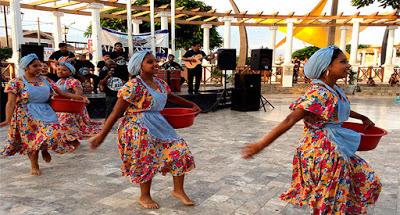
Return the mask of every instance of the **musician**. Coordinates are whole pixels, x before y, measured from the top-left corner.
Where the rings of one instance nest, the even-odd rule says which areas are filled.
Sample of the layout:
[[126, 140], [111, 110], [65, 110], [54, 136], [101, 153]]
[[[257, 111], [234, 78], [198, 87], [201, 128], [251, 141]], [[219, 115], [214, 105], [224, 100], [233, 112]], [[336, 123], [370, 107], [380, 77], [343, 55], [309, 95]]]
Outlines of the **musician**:
[[182, 70], [182, 68], [179, 64], [174, 61], [175, 57], [173, 54], [169, 54], [168, 57], [168, 61], [163, 64], [162, 65], [161, 67], [166, 70]]
[[[203, 59], [209, 60], [213, 59], [207, 56], [204, 52], [200, 50], [202, 48], [201, 47], [200, 43], [194, 43], [191, 50], [187, 51], [182, 58], [183, 61], [190, 62], [193, 64], [198, 64], [193, 68], [188, 68], [188, 93], [191, 94], [196, 93], [194, 94], [199, 94], [200, 80], [201, 82], [202, 76], [202, 68], [201, 64]], [[193, 81], [194, 77], [196, 78], [195, 83], [194, 92], [193, 89]]]

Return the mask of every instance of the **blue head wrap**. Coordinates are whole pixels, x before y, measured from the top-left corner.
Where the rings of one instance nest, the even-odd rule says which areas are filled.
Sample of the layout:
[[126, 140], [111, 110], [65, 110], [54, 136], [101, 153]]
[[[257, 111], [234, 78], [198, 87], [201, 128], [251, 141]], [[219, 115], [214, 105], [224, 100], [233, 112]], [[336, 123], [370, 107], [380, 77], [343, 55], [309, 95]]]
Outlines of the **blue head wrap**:
[[151, 52], [149, 51], [138, 51], [133, 54], [133, 55], [130, 59], [128, 65], [128, 71], [130, 74], [135, 76], [140, 74], [141, 69], [141, 65], [144, 59], [147, 54], [151, 54]]
[[20, 68], [23, 70], [25, 70], [31, 62], [39, 58], [38, 57], [36, 54], [32, 53], [30, 54], [29, 54], [21, 58], [20, 63]]
[[65, 61], [66, 62], [59, 62], [59, 65], [64, 66], [65, 66], [70, 70], [73, 75], [74, 75], [76, 71], [73, 65], [69, 62]]
[[312, 79], [319, 79], [323, 72], [327, 69], [331, 62], [333, 53], [335, 49], [338, 49], [338, 47], [331, 45], [333, 46], [329, 46], [326, 48], [320, 49], [317, 51], [312, 55], [304, 66], [304, 72], [306, 77]]

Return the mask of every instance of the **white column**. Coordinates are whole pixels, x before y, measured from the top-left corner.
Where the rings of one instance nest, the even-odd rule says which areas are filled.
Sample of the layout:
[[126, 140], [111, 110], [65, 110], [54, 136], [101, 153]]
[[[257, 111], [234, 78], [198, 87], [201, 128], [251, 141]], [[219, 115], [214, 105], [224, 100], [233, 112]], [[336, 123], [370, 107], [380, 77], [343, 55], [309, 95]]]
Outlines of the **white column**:
[[[168, 18], [170, 15], [170, 13], [168, 12], [160, 12], [158, 13], [161, 18], [161, 30], [167, 30], [169, 29], [168, 22]], [[167, 33], [166, 38], [166, 40], [164, 40], [163, 47], [168, 48], [169, 48], [169, 37]]]
[[128, 51], [129, 51], [128, 55], [131, 56], [133, 53], [133, 41], [132, 32], [133, 34], [132, 27], [132, 4], [131, 0], [129, 0], [126, 2], [127, 14], [127, 26], [128, 44]]
[[360, 18], [356, 18], [352, 19], [353, 24], [352, 31], [351, 49], [350, 54], [350, 58], [349, 62], [352, 66], [357, 64], [357, 53], [359, 42], [359, 34], [360, 22], [364, 19]]
[[210, 24], [204, 24], [200, 26], [202, 27], [200, 28], [203, 28], [203, 50], [208, 56], [210, 53], [210, 30], [212, 27], [212, 25]]
[[394, 71], [394, 66], [392, 61], [393, 59], [393, 52], [395, 33], [395, 29], [397, 29], [397, 26], [388, 26], [387, 30], [388, 29], [389, 30], [388, 34], [388, 38], [387, 43], [385, 60], [384, 69], [384, 78], [383, 82], [386, 83], [388, 83], [388, 81], [391, 75]]
[[291, 64], [292, 47], [293, 41], [293, 35], [294, 21], [295, 23], [296, 19], [287, 19], [286, 21], [287, 25], [286, 38], [285, 48], [284, 63], [287, 64]]
[[366, 52], [364, 49], [361, 54], [361, 66], [367, 66], [365, 65], [366, 61]]
[[292, 49], [293, 38], [293, 34], [294, 22], [296, 22], [296, 19], [286, 19], [287, 26], [286, 37], [285, 52], [283, 68], [282, 85], [284, 87], [292, 87], [293, 75], [293, 65], [291, 61]]
[[346, 40], [347, 30], [350, 28], [347, 26], [341, 26], [340, 29], [340, 43], [339, 48], [344, 52], [346, 52]]
[[223, 17], [224, 25], [224, 34], [223, 47], [226, 48], [231, 48], [231, 22], [233, 21], [233, 17], [229, 16], [225, 16], [227, 17]]
[[373, 66], [375, 66], [379, 65], [378, 60], [378, 49], [376, 48], [374, 48], [373, 64]]
[[171, 0], [171, 48], [172, 54], [175, 54], [175, 8], [176, 10], [175, 5], [175, 0]]
[[56, 49], [57, 49], [58, 45], [62, 40], [63, 42], [62, 35], [62, 31], [61, 33], [62, 28], [61, 23], [61, 16], [62, 16], [65, 14], [61, 12], [53, 12], [53, 37], [54, 43], [53, 48]]
[[156, 51], [155, 36], [155, 29], [154, 12], [155, 11], [154, 4], [154, 0], [150, 0], [150, 16], [151, 32], [151, 50], [154, 55], [156, 55]]
[[12, 46], [12, 50], [13, 52], [12, 57], [10, 61], [15, 65], [15, 71], [16, 78], [24, 74], [19, 74], [19, 69], [20, 51], [21, 45], [23, 42], [23, 38], [21, 14], [20, 5], [20, 0], [10, 0], [9, 4], [10, 6], [10, 18], [12, 29], [11, 27]]
[[140, 24], [144, 23], [143, 22], [143, 21], [138, 19], [134, 19], [132, 20], [133, 28], [133, 34], [136, 35], [140, 34]]
[[394, 66], [396, 62], [396, 54], [397, 50], [394, 46], [393, 50], [393, 54], [392, 63]]
[[276, 36], [278, 27], [276, 26], [273, 26], [269, 27], [269, 28], [271, 32], [271, 38], [269, 48], [271, 48], [273, 52], [271, 53], [273, 54], [272, 57], [272, 64], [275, 65], [275, 58], [276, 42]]
[[92, 21], [92, 31], [93, 55], [93, 63], [96, 65], [100, 60], [102, 56], [102, 40], [101, 35], [100, 16], [100, 11], [104, 6], [103, 4], [93, 3], [91, 3], [90, 6], [92, 17], [91, 15]]

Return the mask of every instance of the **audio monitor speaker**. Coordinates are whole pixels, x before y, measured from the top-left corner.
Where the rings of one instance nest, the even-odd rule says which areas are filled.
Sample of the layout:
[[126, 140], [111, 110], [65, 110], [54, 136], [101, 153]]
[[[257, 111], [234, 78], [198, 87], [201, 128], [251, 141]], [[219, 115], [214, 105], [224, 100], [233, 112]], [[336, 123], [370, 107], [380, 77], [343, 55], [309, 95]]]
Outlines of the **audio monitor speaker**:
[[271, 70], [272, 68], [272, 56], [273, 52], [272, 49], [256, 49], [251, 51], [251, 60], [250, 65], [251, 69], [256, 70]]
[[40, 61], [43, 61], [44, 59], [44, 47], [42, 46], [34, 45], [22, 44], [21, 47], [21, 57], [23, 57], [29, 54], [33, 53], [37, 55]]
[[235, 70], [236, 68], [236, 49], [218, 49], [217, 59], [218, 63], [217, 65], [220, 70]]

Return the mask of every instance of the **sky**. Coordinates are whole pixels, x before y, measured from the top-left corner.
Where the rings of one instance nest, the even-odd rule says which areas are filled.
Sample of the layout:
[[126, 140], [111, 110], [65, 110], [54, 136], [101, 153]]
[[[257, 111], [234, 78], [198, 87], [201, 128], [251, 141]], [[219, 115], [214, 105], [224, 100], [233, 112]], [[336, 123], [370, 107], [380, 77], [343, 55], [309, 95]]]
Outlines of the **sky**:
[[[236, 3], [241, 11], [248, 11], [248, 13], [256, 13], [262, 11], [266, 14], [271, 14], [279, 10], [279, 14], [288, 14], [292, 11], [299, 15], [307, 14], [320, 0], [235, 0]], [[68, 40], [85, 42], [88, 40], [82, 35], [90, 23], [90, 17], [86, 16], [72, 15], [66, 14], [61, 19], [62, 25], [66, 25], [70, 27], [68, 35]], [[30, 30], [37, 29], [36, 19], [40, 17], [41, 26], [41, 30], [47, 32], [52, 32], [53, 23], [52, 25], [53, 18], [52, 13], [41, 11], [27, 10], [23, 9], [24, 14], [23, 19], [23, 29]], [[268, 46], [271, 35], [267, 27], [247, 27], [248, 34], [249, 48], [254, 49]], [[390, 8], [382, 9], [377, 3], [367, 7], [358, 9], [352, 6], [350, 0], [339, 0], [338, 12], [344, 12], [344, 15], [352, 15], [359, 11], [361, 15], [367, 15], [376, 12], [387, 12], [394, 10]], [[381, 45], [384, 32], [384, 27], [369, 27], [360, 34], [359, 41], [360, 44], [364, 44]], [[232, 9], [229, 0], [201, 0], [216, 9], [219, 12], [224, 12]], [[239, 34], [238, 27], [232, 27], [231, 32], [231, 40], [232, 48], [239, 48]], [[309, 45], [294, 38], [293, 45], [294, 50], [302, 48]], [[5, 35], [3, 14], [0, 14], [0, 37]], [[400, 29], [397, 29], [395, 35], [395, 44], [400, 44]], [[325, 10], [329, 15], [331, 2], [329, 0], [325, 7]], [[278, 31], [277, 40], [278, 41], [285, 37], [284, 33]], [[220, 35], [223, 36], [223, 26], [218, 28]], [[12, 24], [8, 23], [9, 28]], [[301, 7], [298, 5], [301, 1]], [[8, 21], [10, 20], [8, 16]]]

